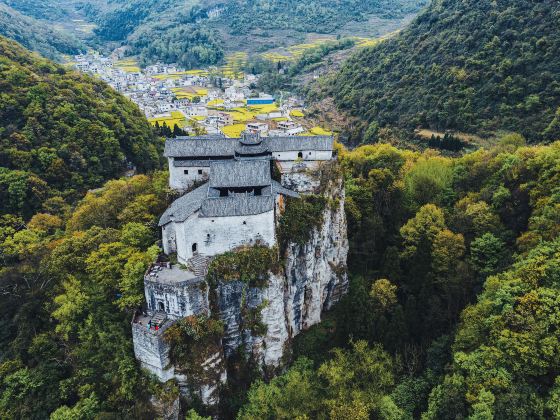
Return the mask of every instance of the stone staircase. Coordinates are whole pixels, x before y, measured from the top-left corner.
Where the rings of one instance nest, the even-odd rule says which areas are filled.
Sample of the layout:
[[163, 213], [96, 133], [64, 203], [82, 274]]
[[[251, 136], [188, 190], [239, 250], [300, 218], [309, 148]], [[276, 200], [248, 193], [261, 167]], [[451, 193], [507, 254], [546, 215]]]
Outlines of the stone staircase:
[[210, 262], [210, 257], [205, 256], [200, 254], [195, 254], [192, 258], [188, 260], [188, 264], [194, 274], [198, 277], [205, 277], [208, 271], [208, 266]]
[[166, 320], [167, 316], [165, 312], [155, 312], [155, 313], [151, 320], [153, 325], [159, 325], [161, 326], [165, 320]]

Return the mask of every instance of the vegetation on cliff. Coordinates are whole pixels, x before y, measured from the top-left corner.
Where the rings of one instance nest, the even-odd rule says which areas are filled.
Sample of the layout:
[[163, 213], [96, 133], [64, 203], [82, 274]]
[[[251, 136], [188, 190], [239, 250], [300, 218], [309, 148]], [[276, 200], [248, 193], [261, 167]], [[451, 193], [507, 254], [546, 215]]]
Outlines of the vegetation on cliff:
[[321, 196], [312, 194], [306, 195], [299, 198], [287, 198], [284, 211], [280, 217], [277, 235], [282, 250], [290, 243], [295, 243], [301, 245], [305, 244], [309, 239], [314, 228], [321, 225], [323, 217], [323, 213], [327, 204], [327, 199]]
[[205, 366], [206, 361], [222, 353], [221, 341], [224, 331], [224, 327], [221, 321], [203, 316], [189, 316], [178, 321], [163, 334], [170, 347], [169, 357], [172, 364], [182, 373], [186, 374], [189, 381], [195, 386], [207, 383], [213, 383], [215, 379], [220, 377], [223, 369], [222, 364], [214, 363], [209, 366]]
[[277, 272], [280, 268], [280, 263], [277, 249], [257, 244], [258, 245], [244, 247], [228, 252], [219, 255], [212, 260], [208, 269], [207, 279], [212, 284], [216, 284], [217, 281], [241, 281], [246, 283], [252, 287], [261, 287], [265, 285], [270, 272]]
[[521, 133], [531, 140], [557, 140], [560, 136], [560, 58], [560, 32], [558, 24], [560, 6], [556, 0], [533, 1], [525, 0], [508, 1], [474, 0], [434, 0], [426, 11], [419, 16], [406, 30], [374, 47], [362, 50], [347, 62], [338, 74], [327, 81], [326, 89], [331, 92], [340, 108], [365, 121], [364, 130], [369, 126], [397, 126], [409, 129], [423, 127], [441, 131], [446, 129], [485, 134], [499, 130], [509, 130]]

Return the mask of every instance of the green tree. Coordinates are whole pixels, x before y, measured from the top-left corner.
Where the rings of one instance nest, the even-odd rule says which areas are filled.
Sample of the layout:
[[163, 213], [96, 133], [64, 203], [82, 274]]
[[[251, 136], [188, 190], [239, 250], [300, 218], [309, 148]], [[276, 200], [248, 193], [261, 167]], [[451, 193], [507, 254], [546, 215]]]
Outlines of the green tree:
[[484, 277], [498, 272], [500, 268], [504, 267], [508, 263], [505, 248], [505, 243], [491, 233], [486, 233], [480, 237], [475, 238], [471, 244], [470, 257], [470, 261], [474, 269]]

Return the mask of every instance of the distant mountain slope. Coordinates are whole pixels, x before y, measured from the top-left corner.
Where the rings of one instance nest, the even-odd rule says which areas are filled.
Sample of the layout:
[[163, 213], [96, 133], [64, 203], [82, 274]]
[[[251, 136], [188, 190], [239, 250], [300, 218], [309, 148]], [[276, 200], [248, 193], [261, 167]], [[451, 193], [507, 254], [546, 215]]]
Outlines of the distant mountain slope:
[[160, 140], [155, 137], [149, 124], [136, 106], [104, 83], [66, 69], [30, 53], [12, 41], [0, 37], [0, 214], [7, 213], [28, 217], [40, 210], [44, 203], [55, 197], [70, 202], [81, 196], [85, 190], [99, 186], [106, 180], [120, 176], [127, 167], [127, 160], [143, 170], [159, 167], [160, 152]]
[[47, 23], [25, 15], [15, 10], [4, 3], [0, 2], [0, 34], [16, 41], [20, 43], [24, 46], [45, 56], [52, 59], [56, 59], [60, 58], [61, 54], [77, 54], [85, 47], [74, 37], [53, 28], [53, 26]]
[[408, 128], [420, 126], [439, 130], [450, 129], [482, 134], [501, 129], [517, 131], [532, 140], [551, 140], [560, 138], [560, 3], [556, 0], [434, 0], [428, 10], [419, 16], [405, 31], [376, 47], [364, 50], [352, 58], [333, 79], [332, 92], [338, 107], [373, 124], [398, 126]]
[[[365, 35], [386, 32], [384, 25], [417, 12], [427, 0], [372, 0], [365, 2], [358, 0], [348, 0], [332, 2], [313, 0], [303, 2], [296, 0], [213, 0], [209, 1], [189, 0], [142, 0], [103, 2], [99, 0], [88, 0], [83, 10], [99, 25], [95, 33], [103, 40], [125, 42], [136, 53], [148, 60], [176, 61], [187, 66], [214, 64], [222, 58], [224, 52], [241, 50], [254, 51], [304, 42], [309, 34]], [[371, 18], [377, 19], [375, 24], [368, 23]]]
[[66, 8], [60, 7], [62, 3], [69, 3], [73, 0], [3, 0], [1, 1], [14, 9], [25, 15], [38, 19], [50, 20], [63, 18], [63, 17], [67, 16]]

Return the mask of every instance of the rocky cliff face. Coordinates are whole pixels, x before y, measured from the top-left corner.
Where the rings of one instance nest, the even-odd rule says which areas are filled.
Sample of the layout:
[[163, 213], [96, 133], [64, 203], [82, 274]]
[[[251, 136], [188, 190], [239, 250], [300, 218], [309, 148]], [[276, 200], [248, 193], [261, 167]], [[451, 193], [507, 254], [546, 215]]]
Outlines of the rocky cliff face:
[[269, 273], [265, 287], [250, 287], [242, 281], [218, 281], [216, 292], [218, 317], [226, 325], [223, 341], [225, 356], [229, 357], [242, 348], [251, 359], [266, 372], [275, 372], [289, 355], [291, 340], [302, 331], [321, 321], [322, 312], [331, 308], [347, 290], [348, 282], [346, 267], [348, 248], [346, 221], [344, 210], [345, 196], [341, 178], [330, 179], [321, 183], [316, 179], [322, 175], [316, 171], [288, 174], [282, 182], [301, 193], [321, 193], [328, 201], [322, 213], [322, 223], [312, 229], [309, 239], [303, 244], [289, 243], [284, 252], [281, 273]]

